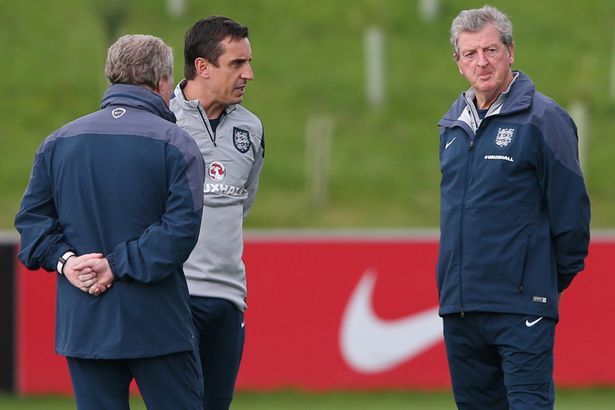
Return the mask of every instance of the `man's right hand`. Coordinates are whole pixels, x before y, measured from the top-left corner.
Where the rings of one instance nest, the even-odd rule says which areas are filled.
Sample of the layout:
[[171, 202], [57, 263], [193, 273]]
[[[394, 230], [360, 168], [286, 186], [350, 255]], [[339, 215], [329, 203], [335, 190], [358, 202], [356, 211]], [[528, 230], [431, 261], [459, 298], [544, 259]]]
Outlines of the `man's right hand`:
[[111, 270], [107, 259], [101, 255], [101, 258], [89, 258], [82, 261], [73, 267], [74, 270], [78, 272], [78, 279], [81, 285], [79, 289], [85, 288], [89, 294], [97, 296], [103, 293], [112, 286], [114, 279], [114, 275]]

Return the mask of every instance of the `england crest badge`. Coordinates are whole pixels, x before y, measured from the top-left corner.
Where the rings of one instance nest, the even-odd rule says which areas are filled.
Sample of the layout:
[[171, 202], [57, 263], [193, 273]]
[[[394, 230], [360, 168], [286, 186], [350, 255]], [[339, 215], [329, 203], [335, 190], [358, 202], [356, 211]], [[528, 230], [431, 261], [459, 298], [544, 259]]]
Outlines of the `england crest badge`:
[[495, 144], [500, 147], [502, 147], [502, 148], [507, 146], [512, 142], [515, 130], [514, 128], [499, 128], [497, 134], [495, 138]]
[[251, 146], [250, 135], [248, 131], [238, 128], [234, 127], [233, 130], [233, 143], [236, 149], [240, 152], [244, 154], [248, 152]]

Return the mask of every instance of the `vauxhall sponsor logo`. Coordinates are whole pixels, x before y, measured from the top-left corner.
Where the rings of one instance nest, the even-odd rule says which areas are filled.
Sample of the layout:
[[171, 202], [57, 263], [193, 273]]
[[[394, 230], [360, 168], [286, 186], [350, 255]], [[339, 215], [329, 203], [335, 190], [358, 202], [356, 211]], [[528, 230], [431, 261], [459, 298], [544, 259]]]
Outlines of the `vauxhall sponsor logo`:
[[224, 184], [218, 184], [206, 183], [204, 189], [204, 193], [219, 194], [239, 197], [242, 196], [247, 195], [247, 189], [241, 187]]
[[222, 181], [226, 175], [226, 171], [224, 166], [222, 162], [216, 161], [214, 161], [209, 165], [208, 170], [208, 175], [215, 181]]

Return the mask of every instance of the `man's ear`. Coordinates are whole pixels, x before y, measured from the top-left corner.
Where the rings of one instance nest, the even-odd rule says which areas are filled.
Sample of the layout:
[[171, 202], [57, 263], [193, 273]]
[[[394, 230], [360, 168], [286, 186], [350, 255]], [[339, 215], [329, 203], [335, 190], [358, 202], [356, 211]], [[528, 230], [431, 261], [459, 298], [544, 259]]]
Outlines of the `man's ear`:
[[197, 75], [197, 76], [206, 77], [206, 79], [209, 75], [209, 66], [212, 64], [208, 62], [210, 61], [200, 57], [195, 59], [194, 64], [195, 71]]
[[506, 48], [508, 48], [509, 58], [509, 66], [512, 66], [514, 62], [514, 55], [515, 43], [513, 42]]
[[157, 81], [157, 87], [154, 91], [160, 94], [162, 93], [163, 89], [165, 86], [165, 80], [161, 79]]
[[452, 56], [456, 63], [460, 62], [459, 61], [459, 56], [457, 52], [454, 52]]
[[460, 74], [463, 75], [463, 71], [462, 71], [460, 66], [459, 63], [459, 55], [457, 53], [453, 53], [453, 59], [454, 59], [457, 66]]

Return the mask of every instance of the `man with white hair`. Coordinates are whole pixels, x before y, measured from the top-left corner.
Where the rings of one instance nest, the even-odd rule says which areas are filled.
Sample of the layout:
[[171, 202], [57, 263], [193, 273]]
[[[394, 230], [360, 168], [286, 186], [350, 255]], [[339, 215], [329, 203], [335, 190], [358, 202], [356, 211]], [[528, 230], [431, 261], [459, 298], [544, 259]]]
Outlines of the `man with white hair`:
[[584, 267], [584, 259], [588, 253], [590, 208], [578, 157], [576, 126], [568, 114], [550, 98], [536, 91], [532, 80], [521, 71], [513, 71], [514, 47], [511, 21], [494, 7], [486, 6], [480, 9], [464, 10], [454, 19], [451, 28], [451, 41], [458, 70], [472, 87], [460, 96], [440, 121], [441, 217], [441, 232], [437, 273], [440, 308], [439, 313], [443, 318], [445, 342], [455, 398], [459, 409], [552, 409], [554, 401], [553, 376], [553, 350], [560, 295]]
[[202, 390], [201, 374], [196, 353], [188, 290], [182, 267], [197, 241], [202, 212], [203, 160], [193, 139], [175, 124], [175, 118], [168, 106], [173, 87], [173, 51], [159, 38], [146, 35], [126, 35], [117, 40], [108, 50], [105, 74], [111, 85], [106, 91], [99, 110], [69, 123], [46, 138], [36, 153], [30, 180], [15, 221], [22, 240], [18, 258], [29, 268], [57, 272], [56, 325], [55, 350], [67, 359], [78, 409], [129, 409], [129, 384], [135, 379], [148, 409], [200, 409]]

